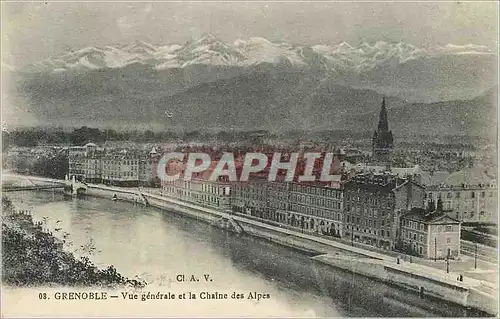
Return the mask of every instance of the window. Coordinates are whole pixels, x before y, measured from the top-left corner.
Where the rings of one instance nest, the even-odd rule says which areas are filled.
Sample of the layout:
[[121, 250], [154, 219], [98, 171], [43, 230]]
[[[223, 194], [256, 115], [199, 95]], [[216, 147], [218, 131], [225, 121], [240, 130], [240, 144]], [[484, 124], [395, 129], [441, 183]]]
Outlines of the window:
[[424, 224], [422, 223], [420, 223], [420, 230], [424, 230]]
[[452, 232], [453, 228], [451, 225], [446, 225], [445, 228], [445, 232]]
[[471, 198], [475, 198], [475, 193], [473, 192], [471, 192]]
[[449, 237], [446, 238], [446, 243], [449, 244], [451, 243], [451, 238]]

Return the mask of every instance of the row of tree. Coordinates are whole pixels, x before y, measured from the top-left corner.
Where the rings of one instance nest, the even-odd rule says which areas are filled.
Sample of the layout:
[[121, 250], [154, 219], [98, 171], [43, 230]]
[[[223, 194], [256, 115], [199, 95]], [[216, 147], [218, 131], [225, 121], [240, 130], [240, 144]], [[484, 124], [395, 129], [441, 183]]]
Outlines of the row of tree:
[[23, 174], [27, 174], [40, 176], [57, 179], [64, 179], [65, 175], [69, 173], [69, 162], [67, 154], [62, 152], [58, 154], [53, 154], [32, 158], [21, 155], [15, 155], [15, 158], [9, 161], [3, 161], [4, 168]]
[[443, 212], [443, 202], [441, 198], [438, 198], [437, 202], [431, 199], [428, 203], [427, 208], [427, 212]]
[[269, 136], [269, 133], [265, 131], [237, 132], [230, 132], [224, 131], [214, 132], [192, 131], [188, 132], [170, 131], [155, 132], [150, 130], [140, 131], [136, 130], [130, 131], [119, 131], [111, 129], [101, 129], [84, 126], [70, 132], [60, 129], [28, 128], [23, 128], [15, 130], [11, 132], [3, 131], [2, 136], [4, 149], [9, 146], [34, 147], [38, 145], [83, 145], [89, 142], [99, 143], [103, 143], [107, 141], [124, 141], [147, 142], [162, 142], [180, 139], [210, 139], [214, 138], [225, 141], [246, 140], [256, 135], [260, 136], [265, 135]]
[[62, 128], [20, 128], [10, 132], [3, 131], [2, 135], [3, 141], [3, 149], [10, 146], [33, 147], [40, 145], [83, 145], [89, 142], [102, 143], [109, 141], [159, 142], [161, 143], [173, 140], [206, 140], [215, 139], [226, 142], [241, 141], [250, 141], [260, 142], [260, 139], [268, 137], [273, 138], [281, 137], [301, 139], [307, 136], [311, 138], [336, 141], [349, 139], [364, 139], [369, 137], [364, 133], [332, 130], [315, 132], [292, 131], [280, 134], [272, 133], [265, 130], [241, 131], [234, 130], [230, 131], [221, 130], [212, 132], [199, 130], [185, 132], [172, 130], [158, 131], [147, 130], [143, 131], [135, 130], [127, 130], [101, 129], [84, 126], [69, 131]]

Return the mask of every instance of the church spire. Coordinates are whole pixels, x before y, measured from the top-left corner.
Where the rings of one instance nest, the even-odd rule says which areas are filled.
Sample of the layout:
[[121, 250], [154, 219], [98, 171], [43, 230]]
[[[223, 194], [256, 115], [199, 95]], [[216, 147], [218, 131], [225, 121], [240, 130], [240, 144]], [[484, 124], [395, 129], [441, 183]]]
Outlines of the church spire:
[[389, 131], [387, 113], [385, 100], [385, 96], [383, 96], [383, 99], [379, 117], [378, 130], [380, 132], [385, 132]]
[[393, 146], [393, 137], [392, 133], [389, 129], [387, 111], [386, 106], [385, 95], [383, 99], [379, 117], [379, 121], [377, 130], [374, 133], [372, 140], [372, 154], [374, 162], [381, 163], [390, 163]]

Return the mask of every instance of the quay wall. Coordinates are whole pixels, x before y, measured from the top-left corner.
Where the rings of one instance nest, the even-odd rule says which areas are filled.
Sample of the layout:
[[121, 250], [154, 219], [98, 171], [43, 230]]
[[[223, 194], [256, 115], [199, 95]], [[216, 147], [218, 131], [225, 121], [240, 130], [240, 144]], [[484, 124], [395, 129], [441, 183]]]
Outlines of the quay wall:
[[314, 261], [315, 260], [328, 265], [332, 265], [341, 269], [372, 278], [385, 282], [386, 276], [384, 269], [384, 265], [382, 261], [369, 258], [351, 258], [348, 256], [335, 256], [333, 259], [331, 256], [323, 255], [313, 257]]
[[88, 186], [87, 191], [86, 189], [85, 195], [103, 198], [108, 199], [112, 199], [116, 193], [117, 200], [122, 201], [132, 202], [133, 203], [137, 201], [139, 196], [136, 192], [129, 191], [102, 186]]
[[384, 266], [386, 281], [392, 284], [402, 287], [441, 299], [447, 300], [464, 306], [468, 306], [467, 301], [470, 289], [459, 285], [451, 284], [446, 282], [431, 278], [422, 274], [418, 274], [389, 266]]
[[497, 292], [489, 293], [484, 292], [479, 290], [475, 288], [471, 288], [468, 297], [467, 302], [467, 306], [482, 310], [497, 317], [498, 315], [498, 309], [496, 308], [498, 304], [498, 300], [494, 297]]

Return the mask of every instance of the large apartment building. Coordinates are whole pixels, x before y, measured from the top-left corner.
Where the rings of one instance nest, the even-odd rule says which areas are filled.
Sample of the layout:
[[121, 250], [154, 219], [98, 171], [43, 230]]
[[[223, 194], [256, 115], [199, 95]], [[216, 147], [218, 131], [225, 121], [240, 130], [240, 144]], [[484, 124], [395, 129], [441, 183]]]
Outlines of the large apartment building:
[[451, 174], [439, 184], [428, 186], [426, 190], [426, 201], [436, 203], [440, 198], [443, 204], [443, 209], [449, 217], [463, 222], [474, 223], [487, 223], [496, 224], [498, 219], [497, 203], [498, 191], [495, 180], [484, 173], [479, 166], [462, 170]]
[[79, 181], [85, 181], [85, 172], [87, 165], [87, 154], [91, 151], [95, 144], [90, 143], [84, 146], [74, 146], [70, 147], [68, 151], [69, 171], [69, 177], [74, 178]]
[[102, 183], [102, 171], [103, 167], [101, 158], [104, 154], [104, 150], [98, 148], [96, 144], [88, 143], [85, 147], [86, 149], [85, 156], [80, 160], [84, 163], [83, 168], [83, 174], [84, 172], [83, 180], [90, 183]]
[[153, 183], [156, 173], [155, 168], [155, 164], [158, 160], [159, 154], [154, 150], [148, 153], [143, 151], [131, 149], [108, 149], [100, 148], [95, 144], [89, 143], [84, 146], [70, 147], [68, 156], [69, 160], [69, 177], [81, 181], [92, 183], [103, 183], [108, 185], [123, 186], [149, 186]]
[[246, 182], [233, 184], [231, 195], [232, 209], [236, 212], [294, 227], [302, 231], [340, 237], [342, 236], [342, 217], [343, 199], [341, 190], [322, 185], [291, 183], [278, 181], [272, 182], [257, 179]]
[[204, 179], [193, 177], [191, 180], [187, 181], [181, 178], [174, 181], [162, 181], [162, 195], [171, 197], [202, 206], [226, 211], [230, 209], [230, 195], [231, 191], [229, 183], [221, 181], [208, 181]]
[[353, 177], [343, 185], [344, 193], [344, 234], [353, 240], [361, 242], [386, 249], [394, 249], [399, 230], [399, 220], [401, 213], [415, 207], [422, 208], [424, 204], [424, 188], [409, 178], [404, 179], [397, 176], [386, 174], [361, 174]]
[[294, 183], [290, 185], [290, 204], [289, 209], [291, 217], [291, 224], [307, 231], [338, 237], [343, 237], [343, 190], [320, 185]]

